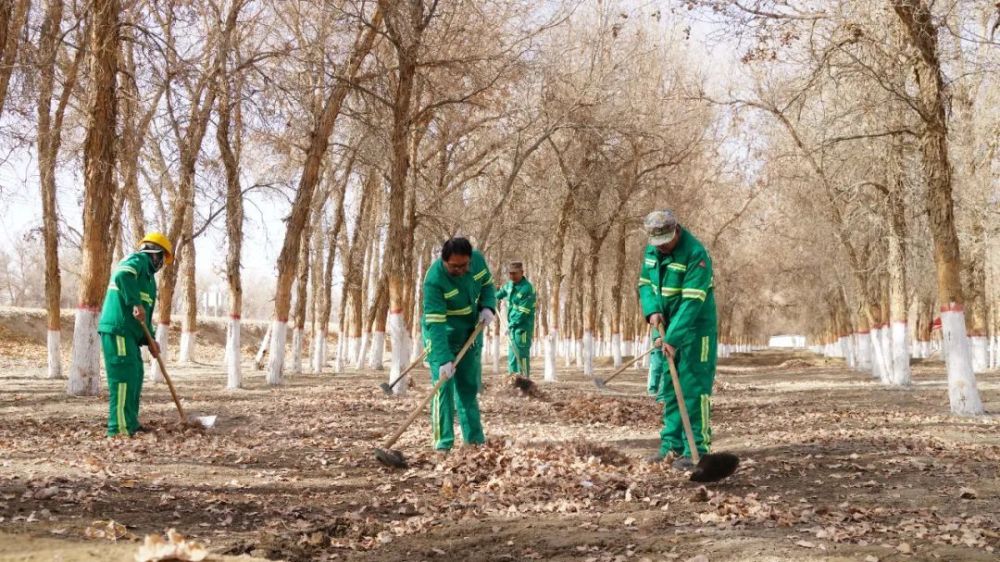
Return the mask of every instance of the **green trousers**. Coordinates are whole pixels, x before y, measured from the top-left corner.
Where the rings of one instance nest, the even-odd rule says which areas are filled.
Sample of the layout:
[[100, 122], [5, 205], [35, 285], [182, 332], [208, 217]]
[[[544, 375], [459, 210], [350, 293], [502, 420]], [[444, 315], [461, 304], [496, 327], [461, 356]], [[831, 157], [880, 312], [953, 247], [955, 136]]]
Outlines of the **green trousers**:
[[530, 378], [530, 360], [532, 340], [532, 333], [527, 330], [515, 329], [510, 332], [508, 367], [508, 374], [518, 374], [526, 378]]
[[102, 347], [109, 388], [109, 414], [107, 428], [107, 436], [114, 436], [122, 434], [132, 435], [140, 426], [138, 418], [141, 393], [144, 375], [142, 357], [137, 341], [133, 338], [106, 333], [100, 333]]
[[[712, 431], [710, 422], [711, 412], [711, 398], [716, 368], [717, 335], [713, 334], [699, 335], [691, 344], [677, 350], [675, 357], [678, 376], [691, 424], [697, 449], [702, 454], [710, 452]], [[662, 402], [664, 407], [660, 454], [664, 456], [669, 453], [691, 457], [691, 452], [684, 430], [666, 358], [661, 356], [660, 381], [658, 400]]]
[[[431, 406], [431, 420], [433, 432], [433, 448], [439, 450], [450, 450], [454, 443], [454, 416], [456, 408], [464, 442], [468, 444], [484, 444], [485, 440], [478, 402], [478, 393], [481, 386], [481, 343], [471, 347], [466, 355], [458, 365], [454, 376], [442, 386], [432, 399]], [[431, 363], [430, 368], [433, 383], [437, 384], [440, 365]]]

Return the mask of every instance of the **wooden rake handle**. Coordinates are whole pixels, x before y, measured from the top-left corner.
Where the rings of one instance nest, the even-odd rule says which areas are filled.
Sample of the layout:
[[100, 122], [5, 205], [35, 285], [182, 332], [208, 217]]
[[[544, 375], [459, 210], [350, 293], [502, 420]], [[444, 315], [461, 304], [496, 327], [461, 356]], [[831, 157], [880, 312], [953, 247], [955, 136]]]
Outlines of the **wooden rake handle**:
[[427, 355], [426, 347], [419, 357], [414, 361], [404, 370], [401, 373], [396, 379], [389, 384], [390, 389], [394, 388], [397, 383], [401, 380], [412, 370], [417, 366], [422, 363]]
[[[430, 402], [447, 380], [439, 378], [438, 381], [427, 395], [411, 413], [395, 432], [384, 443], [382, 448], [387, 450], [390, 449], [412, 423], [421, 413]], [[479, 323], [476, 328], [466, 341], [453, 362], [456, 368], [485, 326], [483, 323]]]
[[648, 350], [643, 353], [639, 355], [634, 357], [617, 370], [617, 371], [604, 380], [605, 384], [609, 382], [632, 366], [637, 362], [645, 357], [655, 350], [657, 348], [655, 346], [651, 346]]
[[[155, 358], [157, 361], [161, 372], [168, 386], [182, 423], [186, 423], [187, 419], [180, 403], [174, 386], [167, 372], [161, 353], [156, 353]], [[146, 326], [145, 322], [139, 322], [147, 340], [147, 343], [156, 343], [153, 337]]]

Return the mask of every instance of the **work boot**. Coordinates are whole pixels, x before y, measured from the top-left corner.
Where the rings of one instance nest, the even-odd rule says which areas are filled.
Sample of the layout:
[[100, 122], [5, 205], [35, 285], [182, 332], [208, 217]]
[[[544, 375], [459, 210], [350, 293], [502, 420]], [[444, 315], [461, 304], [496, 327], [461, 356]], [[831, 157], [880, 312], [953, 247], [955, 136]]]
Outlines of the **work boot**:
[[693, 471], [696, 465], [695, 465], [690, 457], [682, 456], [673, 461], [672, 466], [675, 470], [684, 471]]
[[134, 434], [147, 433], [152, 431], [152, 430], [145, 426], [141, 425], [131, 434], [136, 435]]

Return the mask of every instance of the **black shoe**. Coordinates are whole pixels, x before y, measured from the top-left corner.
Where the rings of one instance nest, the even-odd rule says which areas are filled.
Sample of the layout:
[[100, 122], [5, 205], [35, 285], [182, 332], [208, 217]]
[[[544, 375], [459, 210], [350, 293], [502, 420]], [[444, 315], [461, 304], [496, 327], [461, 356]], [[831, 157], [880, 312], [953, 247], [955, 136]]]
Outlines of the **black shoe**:
[[684, 471], [693, 471], [696, 465], [695, 465], [690, 457], [684, 457], [682, 456], [673, 461], [672, 466], [675, 470]]
[[151, 432], [152, 430], [142, 425], [139, 425], [132, 433], [132, 435]]

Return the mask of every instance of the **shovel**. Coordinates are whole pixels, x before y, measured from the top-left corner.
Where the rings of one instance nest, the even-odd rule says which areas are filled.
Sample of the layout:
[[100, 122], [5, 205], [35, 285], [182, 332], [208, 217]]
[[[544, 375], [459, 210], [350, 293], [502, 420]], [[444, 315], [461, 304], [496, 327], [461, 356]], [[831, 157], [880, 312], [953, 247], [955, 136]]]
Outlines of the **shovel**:
[[390, 383], [381, 382], [380, 387], [386, 395], [391, 395], [393, 389], [399, 381], [403, 379], [410, 371], [423, 362], [427, 354], [426, 347], [421, 355], [404, 370], [395, 380]]
[[739, 458], [731, 453], [710, 453], [703, 456], [699, 454], [695, 442], [691, 425], [674, 359], [669, 353], [663, 353], [667, 360], [683, 426], [691, 453], [691, 459], [696, 465], [689, 479], [695, 482], [715, 482], [726, 478], [735, 472], [739, 463]]
[[[406, 468], [407, 464], [404, 455], [399, 451], [391, 448], [405, 431], [439, 391], [448, 380], [440, 378], [428, 394], [408, 416], [395, 433], [388, 437], [381, 448], [374, 448], [376, 458], [385, 465], [396, 468]], [[455, 358], [454, 363], [457, 367], [466, 353], [486, 325], [480, 322], [467, 340]]]
[[[172, 381], [167, 372], [164, 361], [160, 353], [158, 353], [154, 356], [158, 363], [161, 372], [168, 385], [170, 392], [179, 415], [181, 424], [186, 425], [192, 423], [200, 427], [206, 428], [210, 428], [214, 426], [217, 418], [215, 415], [209, 416], [198, 416], [188, 419], [185, 414], [179, 400]], [[139, 323], [148, 342], [151, 343], [155, 341], [144, 322], [140, 321]]]
[[606, 389], [606, 384], [625, 371], [637, 362], [642, 359], [656, 349], [656, 347], [651, 345], [650, 349], [639, 355], [634, 357], [622, 366], [621, 368], [606, 379], [603, 379], [599, 377], [595, 377], [593, 381], [596, 386], [601, 389]]

